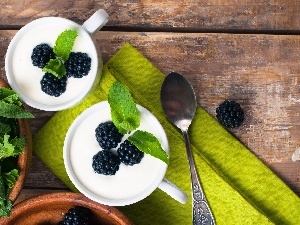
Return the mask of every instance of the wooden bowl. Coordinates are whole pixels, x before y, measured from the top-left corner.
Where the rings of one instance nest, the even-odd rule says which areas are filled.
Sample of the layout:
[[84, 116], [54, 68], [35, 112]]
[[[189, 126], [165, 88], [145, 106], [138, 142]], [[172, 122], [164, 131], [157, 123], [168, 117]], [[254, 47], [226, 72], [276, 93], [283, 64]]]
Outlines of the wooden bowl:
[[4, 218], [0, 219], [0, 225], [21, 225], [28, 224], [51, 225], [55, 225], [62, 220], [65, 213], [71, 208], [77, 206], [82, 206], [90, 209], [92, 213], [92, 224], [99, 225], [97, 224], [106, 225], [133, 225], [133, 223], [114, 207], [104, 205], [95, 202], [91, 200], [83, 195], [79, 193], [65, 192], [46, 194], [31, 198], [27, 200], [21, 202], [15, 205], [13, 209], [10, 217], [5, 219]]
[[[17, 165], [17, 167], [19, 171], [19, 176], [17, 180], [8, 197], [13, 202], [16, 200], [20, 193], [24, 185], [25, 180], [28, 174], [28, 173], [30, 166], [32, 155], [32, 137], [31, 130], [29, 124], [28, 119], [18, 119], [19, 132], [19, 136], [25, 136], [26, 140], [26, 143], [24, 151], [18, 156]], [[0, 87], [5, 87], [9, 88], [9, 85], [4, 80], [0, 79]]]

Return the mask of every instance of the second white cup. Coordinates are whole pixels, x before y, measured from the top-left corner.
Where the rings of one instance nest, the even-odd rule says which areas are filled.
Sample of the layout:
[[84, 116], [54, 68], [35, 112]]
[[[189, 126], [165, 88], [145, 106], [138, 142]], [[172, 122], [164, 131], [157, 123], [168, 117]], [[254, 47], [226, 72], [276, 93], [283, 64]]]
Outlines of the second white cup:
[[[79, 191], [94, 201], [104, 204], [114, 206], [122, 206], [132, 204], [141, 200], [147, 197], [157, 188], [161, 189], [176, 200], [183, 204], [187, 202], [187, 195], [173, 183], [164, 178], [168, 165], [160, 160], [145, 153], [141, 162], [132, 166], [127, 166], [121, 163], [119, 170], [113, 176], [99, 174], [95, 173], [92, 167], [92, 159], [95, 154], [102, 150], [95, 138], [95, 129], [99, 124], [107, 121], [111, 121], [110, 107], [107, 101], [105, 101], [92, 106], [86, 110], [75, 119], [68, 131], [65, 139], [63, 155], [65, 167], [69, 177]], [[138, 109], [140, 113], [141, 123], [138, 129], [150, 132], [157, 137], [161, 144], [163, 149], [169, 154], [169, 147], [167, 138], [163, 128], [154, 115], [146, 109], [138, 105]]]

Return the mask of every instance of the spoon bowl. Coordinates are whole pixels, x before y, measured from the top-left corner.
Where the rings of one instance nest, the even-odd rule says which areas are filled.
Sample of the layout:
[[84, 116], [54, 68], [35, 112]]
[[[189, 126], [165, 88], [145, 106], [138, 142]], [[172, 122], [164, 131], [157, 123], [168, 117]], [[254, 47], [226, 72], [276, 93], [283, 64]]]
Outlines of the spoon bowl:
[[161, 90], [161, 98], [162, 106], [169, 120], [180, 129], [187, 130], [193, 119], [196, 111], [196, 100], [194, 92], [190, 85], [188, 81], [179, 74], [172, 71], [165, 79], [163, 83]]
[[197, 103], [194, 91], [192, 87], [188, 81], [180, 74], [175, 72], [172, 72], [167, 75], [162, 84], [160, 96], [162, 107], [168, 119], [176, 126], [181, 130], [184, 137], [187, 154], [190, 168], [191, 177], [192, 185], [193, 207], [193, 225], [198, 225], [202, 224], [213, 225], [215, 224], [214, 218], [203, 191], [198, 177], [193, 157], [190, 146], [190, 143], [188, 135], [188, 129], [195, 115]]

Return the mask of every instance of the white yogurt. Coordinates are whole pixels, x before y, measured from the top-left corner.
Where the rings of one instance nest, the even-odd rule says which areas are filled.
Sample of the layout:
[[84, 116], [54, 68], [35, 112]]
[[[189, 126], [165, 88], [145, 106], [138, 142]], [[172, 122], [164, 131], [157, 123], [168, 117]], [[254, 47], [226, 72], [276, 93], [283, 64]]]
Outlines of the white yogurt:
[[[79, 25], [69, 20], [55, 17], [46, 17], [34, 21], [28, 24], [19, 31], [15, 36], [9, 46], [6, 57], [6, 71], [9, 83], [15, 91], [19, 93], [22, 100], [33, 107], [51, 111], [67, 108], [80, 101], [89, 91], [92, 87], [94, 83], [99, 81], [99, 78], [95, 78], [100, 76], [101, 68], [98, 69], [98, 65], [102, 67], [102, 62], [98, 63], [98, 54], [90, 35]], [[62, 32], [67, 29], [76, 29], [78, 34], [72, 50], [74, 52], [86, 52], [92, 60], [91, 69], [88, 75], [81, 78], [68, 78], [66, 91], [61, 96], [57, 97], [51, 96], [43, 92], [41, 88], [40, 82], [44, 73], [41, 68], [36, 67], [32, 65], [31, 56], [33, 48], [39, 44], [45, 43], [53, 47], [58, 36]]]
[[[78, 190], [90, 198], [101, 203], [114, 206], [131, 204], [144, 198], [155, 190], [164, 177], [168, 165], [158, 159], [145, 153], [141, 163], [131, 166], [126, 166], [122, 162], [119, 169], [114, 176], [109, 176], [95, 173], [92, 167], [92, 159], [95, 154], [102, 150], [95, 137], [95, 129], [101, 123], [111, 120], [109, 104], [106, 102], [102, 102], [91, 107], [81, 114], [73, 123], [69, 130], [65, 140], [64, 155], [65, 165], [70, 178]], [[160, 141], [164, 150], [168, 153], [168, 144], [165, 132], [155, 117], [149, 111], [142, 107], [138, 106], [140, 113], [141, 124], [138, 129], [150, 132]]]

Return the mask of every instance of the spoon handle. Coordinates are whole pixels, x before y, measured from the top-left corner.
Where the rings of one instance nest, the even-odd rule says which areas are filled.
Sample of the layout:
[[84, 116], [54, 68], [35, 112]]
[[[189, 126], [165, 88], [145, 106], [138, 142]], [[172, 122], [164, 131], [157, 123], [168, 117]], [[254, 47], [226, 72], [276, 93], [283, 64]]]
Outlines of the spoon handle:
[[185, 142], [190, 169], [190, 170], [192, 185], [193, 207], [193, 225], [214, 225], [215, 223], [211, 210], [206, 199], [200, 183], [199, 180], [196, 169], [193, 156], [190, 147], [190, 143], [187, 129], [186, 131], [182, 131], [185, 141]]

